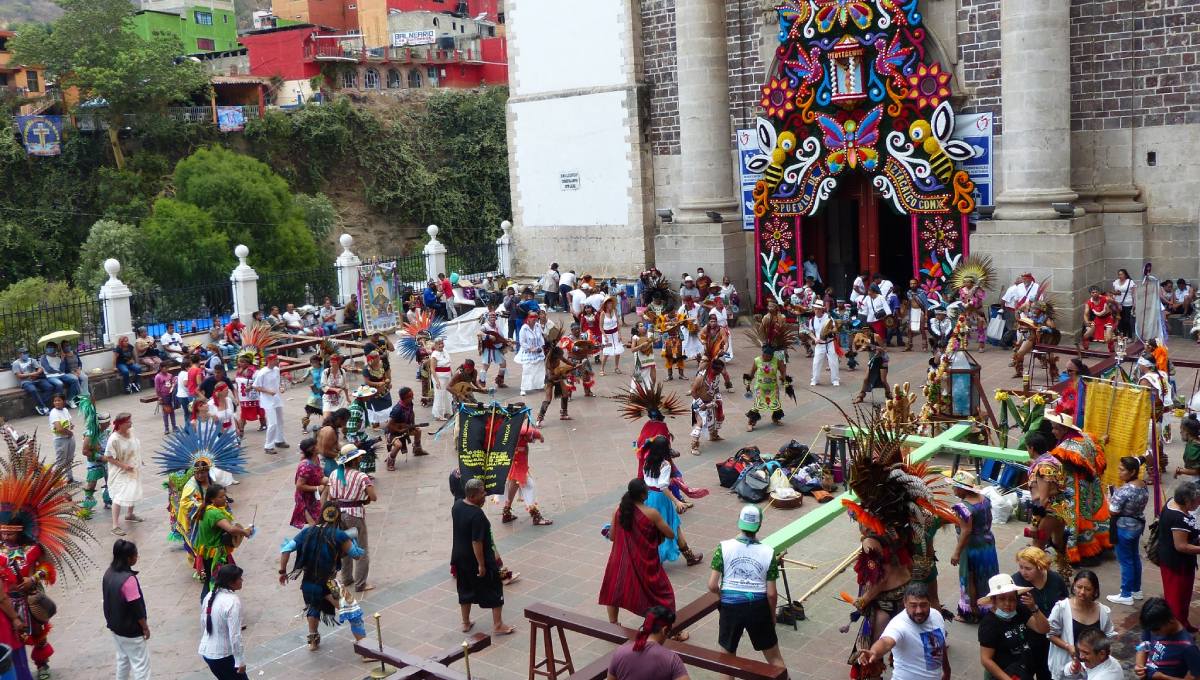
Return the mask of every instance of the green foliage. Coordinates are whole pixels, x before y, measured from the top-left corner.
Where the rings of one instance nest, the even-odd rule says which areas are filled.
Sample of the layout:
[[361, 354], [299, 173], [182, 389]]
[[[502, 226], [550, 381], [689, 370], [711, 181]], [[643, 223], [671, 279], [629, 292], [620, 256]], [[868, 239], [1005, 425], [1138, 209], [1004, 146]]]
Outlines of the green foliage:
[[142, 223], [144, 269], [150, 278], [164, 288], [182, 287], [191, 284], [227, 279], [235, 261], [228, 235], [216, 227], [212, 215], [198, 206], [170, 198], [160, 198], [155, 202], [152, 216]]
[[132, 225], [104, 218], [93, 224], [86, 240], [80, 249], [79, 262], [74, 278], [76, 287], [84, 291], [98, 291], [108, 277], [103, 268], [104, 261], [114, 257], [121, 263], [120, 280], [135, 291], [145, 291], [153, 288], [153, 280], [144, 272], [145, 250], [143, 238], [138, 228]]
[[297, 206], [301, 210], [306, 226], [318, 244], [325, 240], [338, 224], [338, 217], [335, 207], [328, 197], [321, 192], [314, 195], [302, 194], [295, 194], [294, 199]]
[[16, 62], [43, 64], [64, 89], [71, 86], [79, 88], [82, 100], [103, 99], [108, 105], [106, 116], [113, 117], [128, 113], [142, 114], [160, 110], [169, 103], [188, 99], [195, 92], [208, 90], [207, 77], [198, 63], [186, 60], [177, 64], [174, 59], [183, 51], [177, 36], [159, 36], [144, 41], [135, 33], [131, 21], [135, 7], [127, 0], [56, 0], [65, 13], [50, 25], [25, 27], [10, 44]]
[[59, 281], [49, 281], [39, 275], [19, 280], [0, 291], [0, 310], [35, 308], [41, 306], [56, 306], [79, 301], [85, 297], [83, 293], [71, 287], [68, 283]]

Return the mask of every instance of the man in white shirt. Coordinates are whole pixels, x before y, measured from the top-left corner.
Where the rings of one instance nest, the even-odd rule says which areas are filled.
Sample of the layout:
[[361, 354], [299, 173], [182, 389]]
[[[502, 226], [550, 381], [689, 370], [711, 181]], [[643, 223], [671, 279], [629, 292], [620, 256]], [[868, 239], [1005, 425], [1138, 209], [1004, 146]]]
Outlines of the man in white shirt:
[[264, 443], [264, 451], [268, 454], [274, 454], [276, 447], [283, 448], [288, 448], [289, 444], [285, 441], [283, 433], [283, 401], [279, 394], [280, 382], [280, 374], [278, 366], [278, 355], [272, 354], [267, 357], [267, 365], [255, 373], [252, 384], [254, 389], [259, 393], [259, 404], [267, 418], [267, 428]]
[[545, 373], [545, 340], [536, 314], [528, 314], [524, 325], [518, 331], [518, 354], [513, 358], [515, 362], [522, 365], [520, 396], [524, 396], [528, 393], [540, 390], [544, 387]]
[[176, 332], [173, 324], [168, 324], [166, 328], [166, 332], [160, 337], [160, 343], [163, 350], [170, 359], [182, 363], [183, 357], [185, 352], [181, 335]]
[[603, 303], [607, 298], [607, 294], [602, 291], [604, 290], [597, 290], [597, 291], [589, 295], [585, 299], [585, 303], [597, 312], [599, 312]]
[[288, 303], [285, 311], [282, 316], [287, 333], [297, 334], [302, 332], [304, 328], [302, 316], [297, 312], [294, 304]]
[[550, 269], [543, 276], [541, 280], [541, 286], [544, 293], [545, 305], [553, 310], [558, 304], [559, 288], [561, 277], [558, 271], [558, 263], [551, 263]]
[[880, 287], [873, 284], [869, 288], [867, 297], [863, 299], [860, 306], [866, 322], [871, 327], [873, 332], [881, 338], [886, 338], [886, 329], [885, 320], [891, 313], [891, 309], [881, 291]]
[[876, 274], [874, 278], [874, 284], [879, 287], [880, 295], [884, 298], [885, 302], [894, 288], [894, 283], [878, 274]]
[[852, 289], [849, 296], [850, 302], [854, 304], [861, 314], [862, 300], [866, 298], [867, 290], [867, 284], [868, 274], [864, 272], [856, 277], [852, 285]]
[[924, 583], [912, 582], [905, 588], [904, 611], [893, 617], [871, 648], [860, 655], [859, 663], [865, 665], [882, 662], [890, 651], [893, 656], [893, 671], [892, 680], [939, 680], [950, 675], [947, 647], [945, 622], [941, 614], [930, 607], [928, 588]]
[[587, 293], [583, 290], [579, 288], [574, 288], [568, 292], [566, 303], [573, 318], [578, 322], [584, 306], [588, 297]]
[[839, 381], [838, 364], [839, 360], [834, 342], [836, 334], [830, 326], [833, 322], [825, 307], [824, 301], [818, 298], [811, 303], [814, 315], [807, 323], [807, 328], [814, 344], [814, 350], [810, 386], [818, 386], [822, 362], [827, 360], [832, 384], [835, 387], [840, 385]]
[[[1061, 677], [1065, 680], [1122, 680], [1125, 676], [1120, 663], [1111, 656], [1111, 641], [1101, 630], [1089, 629], [1082, 634], [1074, 644], [1079, 658], [1066, 663]], [[1155, 678], [1160, 674], [1155, 673]]]
[[803, 274], [805, 278], [812, 278], [814, 282], [823, 285], [823, 281], [820, 274], [818, 264], [814, 255], [810, 253], [806, 258], [802, 265], [803, 269]]
[[1017, 311], [1027, 310], [1032, 303], [1037, 300], [1039, 293], [1039, 286], [1031, 272], [1024, 272], [1021, 277], [1020, 290], [1020, 295], [1017, 300], [1015, 307]]

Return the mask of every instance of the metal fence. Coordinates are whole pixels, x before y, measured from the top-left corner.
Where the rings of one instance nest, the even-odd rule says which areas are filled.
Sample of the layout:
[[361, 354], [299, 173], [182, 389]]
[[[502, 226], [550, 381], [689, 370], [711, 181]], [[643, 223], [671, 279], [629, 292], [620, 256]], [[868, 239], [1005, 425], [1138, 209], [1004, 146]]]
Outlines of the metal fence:
[[43, 304], [31, 309], [13, 310], [0, 310], [0, 369], [7, 368], [16, 357], [17, 348], [23, 345], [28, 347], [33, 354], [37, 354], [36, 342], [40, 337], [56, 331], [73, 330], [81, 334], [75, 343], [79, 352], [102, 347], [104, 330], [102, 304], [98, 299], [82, 298], [78, 301], [57, 305]]
[[493, 243], [484, 242], [478, 243], [455, 245], [447, 255], [447, 265], [449, 272], [456, 272], [460, 275], [473, 279], [498, 274], [499, 264], [497, 246]]
[[165, 331], [167, 324], [174, 324], [176, 332], [183, 334], [207, 331], [216, 318], [220, 324], [228, 323], [233, 310], [232, 290], [228, 280], [173, 289], [160, 289], [135, 294], [129, 299], [134, 328], [144, 326], [151, 336], [158, 337]]
[[258, 283], [258, 297], [260, 309], [268, 312], [272, 306], [278, 306], [282, 311], [290, 302], [298, 307], [306, 305], [321, 305], [326, 295], [336, 301], [338, 293], [337, 269], [331, 265], [312, 269], [283, 272], [271, 274], [261, 274]]

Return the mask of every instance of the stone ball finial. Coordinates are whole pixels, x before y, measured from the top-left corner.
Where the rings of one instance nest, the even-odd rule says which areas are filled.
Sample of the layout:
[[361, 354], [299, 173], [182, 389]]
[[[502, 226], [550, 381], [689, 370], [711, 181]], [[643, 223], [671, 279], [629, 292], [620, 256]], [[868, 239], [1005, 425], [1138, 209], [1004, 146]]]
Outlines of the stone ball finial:
[[110, 280], [116, 280], [121, 269], [121, 266], [118, 260], [114, 258], [109, 258], [104, 261], [103, 266], [104, 269], [108, 275]]
[[509, 220], [505, 220], [501, 222], [500, 226], [502, 230], [505, 234], [509, 233], [512, 227], [512, 223]]
[[347, 233], [343, 233], [339, 238], [339, 242], [344, 249], [348, 252], [352, 245], [354, 240], [352, 236]]
[[436, 225], [429, 225], [426, 230], [431, 239], [436, 239], [437, 235], [439, 231], [439, 227]]
[[235, 247], [234, 254], [238, 258], [241, 265], [246, 265], [246, 259], [250, 252], [248, 247], [244, 244], [240, 244]]

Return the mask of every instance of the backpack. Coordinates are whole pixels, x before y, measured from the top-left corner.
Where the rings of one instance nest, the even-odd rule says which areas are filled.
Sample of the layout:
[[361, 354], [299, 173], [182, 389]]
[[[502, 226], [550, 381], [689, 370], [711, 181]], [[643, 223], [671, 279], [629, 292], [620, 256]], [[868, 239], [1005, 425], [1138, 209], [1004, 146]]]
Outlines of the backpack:
[[800, 443], [794, 439], [780, 447], [778, 453], [775, 458], [781, 465], [791, 468], [797, 468], [805, 466], [815, 461], [815, 458], [810, 451], [808, 446]]
[[760, 503], [767, 499], [771, 471], [767, 463], [759, 463], [747, 469], [735, 483], [731, 490], [742, 500], [749, 503]]
[[757, 447], [752, 446], [740, 449], [732, 456], [722, 462], [716, 464], [716, 468], [719, 482], [722, 487], [731, 488], [742, 475], [745, 469], [761, 461], [761, 453]]
[[1159, 525], [1159, 521], [1155, 520], [1147, 526], [1146, 535], [1147, 536], [1144, 549], [1146, 559], [1154, 565], [1159, 565], [1159, 557], [1158, 546], [1160, 538]]

